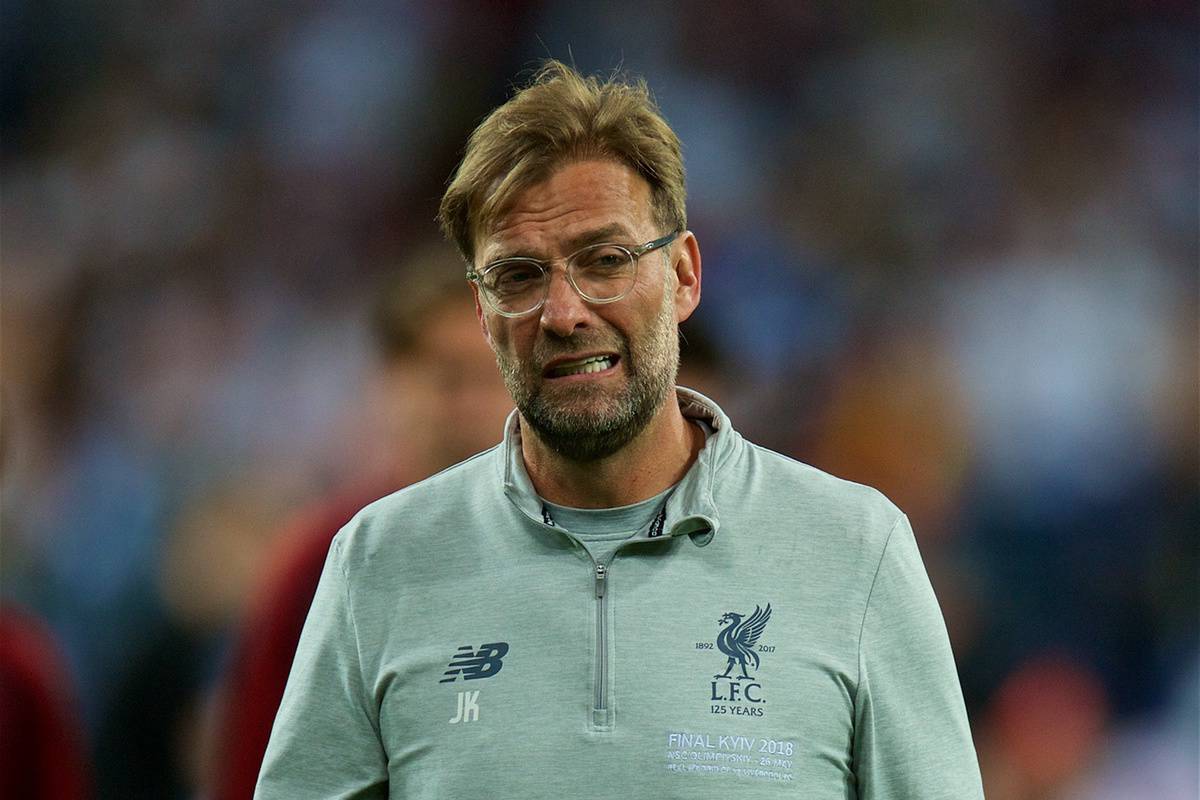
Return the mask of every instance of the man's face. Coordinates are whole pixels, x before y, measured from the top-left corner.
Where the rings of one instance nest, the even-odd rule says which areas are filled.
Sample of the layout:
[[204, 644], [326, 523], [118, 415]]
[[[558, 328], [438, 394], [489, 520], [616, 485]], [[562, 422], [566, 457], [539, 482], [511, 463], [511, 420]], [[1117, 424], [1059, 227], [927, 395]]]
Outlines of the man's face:
[[[522, 317], [507, 318], [489, 311], [477, 294], [477, 311], [496, 356], [505, 385], [526, 420], [550, 448], [575, 461], [591, 461], [617, 452], [644, 428], [672, 393], [679, 361], [677, 323], [681, 318], [674, 270], [666, 264], [677, 245], [641, 257], [635, 287], [623, 299], [607, 304], [589, 304], [569, 285], [562, 262], [553, 264], [549, 295], [543, 307]], [[508, 214], [477, 242], [477, 267], [501, 258], [518, 255], [557, 260], [590, 243], [613, 242], [632, 247], [665, 234], [653, 223], [648, 183], [633, 171], [619, 162], [590, 160], [568, 164], [520, 194]], [[586, 370], [581, 365], [583, 359], [596, 359]]]

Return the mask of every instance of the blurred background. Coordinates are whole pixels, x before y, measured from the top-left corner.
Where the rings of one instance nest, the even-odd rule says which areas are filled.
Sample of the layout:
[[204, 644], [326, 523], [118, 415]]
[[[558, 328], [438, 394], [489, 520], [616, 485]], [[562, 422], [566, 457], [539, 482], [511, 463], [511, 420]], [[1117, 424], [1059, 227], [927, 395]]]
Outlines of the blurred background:
[[[1187, 0], [962, 3], [638, 2], [180, 2], [9, 0], [0, 9], [1, 444], [0, 575], [4, 619], [5, 714], [44, 709], [68, 796], [179, 798], [222, 796], [223, 754], [243, 726], [229, 710], [230, 687], [257, 645], [308, 538], [308, 570], [355, 508], [496, 442], [508, 402], [473, 320], [461, 266], [438, 240], [435, 207], [470, 130], [546, 56], [563, 58], [587, 72], [643, 74], [686, 147], [690, 222], [704, 250], [704, 302], [686, 330], [684, 381], [715, 398], [747, 437], [841, 476], [879, 487], [908, 512], [947, 619], [990, 800], [1196, 799], [1200, 668], [1198, 412], [1197, 6]], [[3, 728], [4, 770], [29, 769], [39, 723]]]

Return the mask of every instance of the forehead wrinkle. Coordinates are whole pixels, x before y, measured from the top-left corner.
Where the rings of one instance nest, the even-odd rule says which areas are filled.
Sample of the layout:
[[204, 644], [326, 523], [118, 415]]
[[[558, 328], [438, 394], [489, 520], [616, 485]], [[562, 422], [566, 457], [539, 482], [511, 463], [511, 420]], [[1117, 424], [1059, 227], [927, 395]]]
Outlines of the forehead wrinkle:
[[566, 249], [571, 252], [592, 244], [607, 243], [613, 243], [628, 244], [633, 235], [622, 222], [613, 222], [570, 237], [565, 242]]
[[[507, 205], [507, 210], [495, 219], [478, 250], [479, 262], [485, 264], [507, 257], [529, 257], [544, 260], [554, 255], [567, 255], [585, 245], [618, 238], [621, 244], [630, 244], [641, 224], [653, 220], [650, 192], [645, 180], [621, 163], [607, 160], [589, 161], [566, 164], [543, 180], [517, 193]], [[560, 231], [579, 231], [567, 236]], [[580, 167], [589, 170], [580, 174]]]
[[[562, 248], [564, 256], [573, 254], [586, 247], [597, 244], [617, 244], [632, 247], [639, 243], [633, 241], [634, 235], [627, 226], [619, 222], [614, 222], [572, 236], [564, 240]], [[511, 258], [528, 258], [540, 261], [550, 260], [543, 254], [537, 254], [517, 248], [506, 254], [502, 247], [501, 254], [487, 260], [485, 264]]]

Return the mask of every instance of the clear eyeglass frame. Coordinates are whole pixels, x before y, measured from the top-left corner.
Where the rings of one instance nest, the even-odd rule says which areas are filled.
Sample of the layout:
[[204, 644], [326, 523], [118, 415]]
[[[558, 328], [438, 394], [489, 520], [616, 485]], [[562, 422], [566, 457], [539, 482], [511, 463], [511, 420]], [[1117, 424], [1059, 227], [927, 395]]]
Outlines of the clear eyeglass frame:
[[[627, 296], [636, 283], [638, 263], [641, 256], [670, 244], [683, 232], [680, 228], [666, 235], [634, 247], [613, 243], [597, 243], [586, 246], [560, 259], [540, 260], [527, 257], [506, 258], [490, 263], [478, 271], [472, 269], [467, 272], [467, 279], [476, 284], [487, 306], [494, 312], [502, 316], [511, 318], [524, 316], [533, 313], [543, 306], [549, 294], [551, 266], [561, 260], [566, 268], [566, 278], [573, 289], [585, 301], [594, 304], [606, 304], [616, 302]], [[618, 293], [610, 297], [598, 297], [585, 292], [579, 285], [573, 272], [579, 255], [599, 250], [603, 248], [614, 248], [628, 256], [631, 267], [627, 285]], [[485, 282], [486, 277], [497, 269], [517, 265], [528, 266], [540, 272], [540, 294], [534, 293], [537, 301], [524, 310], [507, 310], [501, 307], [501, 302]]]

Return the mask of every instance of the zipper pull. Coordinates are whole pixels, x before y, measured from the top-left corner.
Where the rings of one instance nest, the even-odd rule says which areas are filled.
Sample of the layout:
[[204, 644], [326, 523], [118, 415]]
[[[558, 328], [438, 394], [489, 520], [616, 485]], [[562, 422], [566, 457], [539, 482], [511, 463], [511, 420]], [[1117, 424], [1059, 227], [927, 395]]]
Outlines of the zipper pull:
[[595, 577], [596, 583], [596, 596], [599, 598], [604, 596], [606, 583], [607, 567], [603, 564], [597, 564]]

